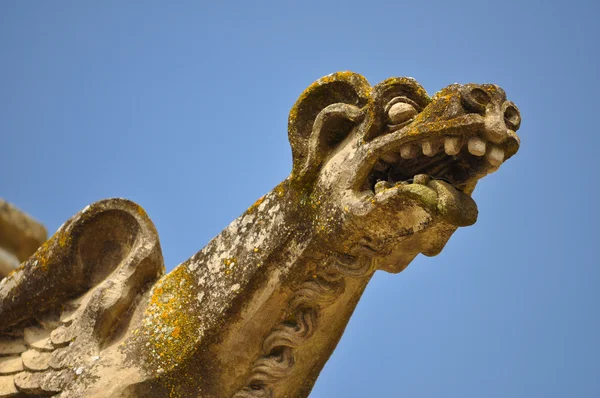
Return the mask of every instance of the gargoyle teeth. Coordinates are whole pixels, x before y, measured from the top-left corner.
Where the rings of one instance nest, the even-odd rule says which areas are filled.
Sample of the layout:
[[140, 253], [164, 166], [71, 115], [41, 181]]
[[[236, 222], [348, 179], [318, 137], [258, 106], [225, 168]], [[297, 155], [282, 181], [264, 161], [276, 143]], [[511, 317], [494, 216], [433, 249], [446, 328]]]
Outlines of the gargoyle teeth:
[[502, 147], [489, 142], [478, 136], [463, 137], [457, 136], [450, 136], [442, 139], [438, 138], [430, 138], [420, 141], [413, 141], [391, 148], [388, 152], [382, 153], [365, 181], [362, 189], [377, 193], [381, 192], [393, 185], [414, 183], [427, 185], [431, 179], [440, 179], [448, 182], [460, 190], [464, 189], [469, 182], [497, 169], [505, 160], [505, 151]]
[[393, 164], [400, 160], [400, 155], [396, 153], [392, 152], [388, 152], [390, 153], [385, 153], [385, 154], [381, 156], [381, 160], [389, 164]]
[[460, 152], [462, 145], [462, 143], [460, 137], [447, 137], [444, 143], [444, 147], [446, 154], [451, 155], [456, 155]]
[[405, 181], [399, 181], [392, 185], [389, 181], [379, 181], [375, 184], [374, 189], [374, 194], [379, 194], [390, 188], [394, 186], [415, 184], [426, 185], [434, 178], [426, 174], [418, 174], [412, 178]]
[[391, 184], [389, 182], [385, 181], [378, 181], [375, 185], [374, 190], [375, 194], [381, 193], [382, 192], [386, 189], [390, 188], [391, 186]]
[[471, 137], [468, 142], [468, 147], [469, 153], [470, 153], [476, 156], [483, 156], [486, 152], [486, 143], [481, 138], [477, 137]]
[[425, 174], [417, 174], [419, 175], [415, 175], [413, 179], [413, 183], [422, 185], [426, 185], [431, 181], [431, 177], [429, 175]]
[[494, 167], [498, 167], [503, 163], [505, 154], [503, 149], [500, 148], [495, 146], [491, 146], [486, 153], [486, 158], [489, 163]]
[[401, 147], [400, 152], [402, 159], [411, 159], [416, 157], [417, 153], [417, 147], [413, 145], [409, 144], [408, 144]]
[[390, 166], [389, 164], [382, 160], [381, 160], [377, 162], [373, 168], [374, 171], [379, 171], [379, 172], [387, 170]]
[[422, 148], [423, 154], [429, 157], [431, 157], [438, 153], [439, 148], [439, 144], [435, 142], [427, 140], [422, 143]]

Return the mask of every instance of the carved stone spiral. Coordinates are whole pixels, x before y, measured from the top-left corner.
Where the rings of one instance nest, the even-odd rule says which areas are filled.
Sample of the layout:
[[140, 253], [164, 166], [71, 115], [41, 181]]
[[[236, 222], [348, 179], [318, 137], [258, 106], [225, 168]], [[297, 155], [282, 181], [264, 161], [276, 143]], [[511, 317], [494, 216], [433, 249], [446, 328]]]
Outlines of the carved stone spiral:
[[289, 300], [289, 305], [295, 316], [295, 324], [282, 323], [274, 328], [264, 341], [262, 349], [265, 354], [254, 363], [251, 374], [244, 386], [232, 398], [273, 398], [275, 385], [289, 376], [293, 370], [294, 364], [294, 350], [302, 345], [313, 336], [318, 324], [320, 310], [333, 304], [345, 290], [345, 277], [357, 278], [364, 277], [372, 272], [372, 259], [367, 257], [356, 257], [344, 255], [332, 255], [324, 268], [318, 270], [316, 277], [312, 276], [300, 285]]

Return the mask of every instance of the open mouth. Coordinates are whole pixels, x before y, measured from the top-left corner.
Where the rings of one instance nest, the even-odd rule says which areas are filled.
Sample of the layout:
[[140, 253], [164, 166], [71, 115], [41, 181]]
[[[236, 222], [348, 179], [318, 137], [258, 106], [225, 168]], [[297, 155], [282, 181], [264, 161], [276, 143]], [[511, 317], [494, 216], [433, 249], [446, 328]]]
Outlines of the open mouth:
[[442, 180], [451, 184], [458, 190], [464, 190], [468, 184], [497, 169], [504, 160], [504, 150], [499, 147], [476, 136], [468, 138], [464, 137], [449, 136], [436, 141], [428, 140], [418, 140], [403, 144], [399, 149], [397, 147], [383, 153], [379, 158], [368, 175], [362, 190], [377, 191], [379, 187], [387, 187], [400, 184], [412, 184], [416, 176], [424, 175], [432, 179]]

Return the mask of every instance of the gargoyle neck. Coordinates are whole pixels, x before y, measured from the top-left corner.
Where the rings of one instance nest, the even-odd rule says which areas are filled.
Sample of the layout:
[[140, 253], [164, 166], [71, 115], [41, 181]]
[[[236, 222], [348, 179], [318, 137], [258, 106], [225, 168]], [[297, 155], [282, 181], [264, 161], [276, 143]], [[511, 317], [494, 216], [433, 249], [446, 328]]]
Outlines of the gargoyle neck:
[[[150, 346], [147, 371], [159, 379], [172, 380], [182, 377], [189, 378], [181, 385], [195, 390], [180, 391], [183, 395], [201, 392], [200, 396], [268, 397], [261, 394], [304, 396], [308, 394], [320, 370], [333, 351], [373, 271], [372, 261], [365, 257], [347, 257], [328, 251], [311, 233], [310, 221], [298, 202], [298, 196], [287, 190], [287, 180], [258, 201], [210, 242], [205, 248], [164, 277], [155, 287], [146, 312], [146, 319], [160, 318], [160, 323], [147, 322], [139, 346]], [[197, 374], [198, 384], [190, 387], [189, 374]]]

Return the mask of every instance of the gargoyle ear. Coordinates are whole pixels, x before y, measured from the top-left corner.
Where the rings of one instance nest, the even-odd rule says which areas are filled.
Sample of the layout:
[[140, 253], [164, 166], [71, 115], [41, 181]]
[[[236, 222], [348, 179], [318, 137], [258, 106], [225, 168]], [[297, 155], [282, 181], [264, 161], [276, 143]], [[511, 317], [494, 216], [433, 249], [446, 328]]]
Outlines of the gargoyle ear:
[[122, 322], [128, 322], [136, 301], [164, 272], [163, 260], [156, 230], [145, 212], [133, 202], [115, 198], [94, 203], [71, 218], [19, 268], [4, 280], [0, 290], [0, 331], [47, 310], [54, 311], [75, 297], [88, 297], [86, 304], [77, 313], [82, 322], [93, 326], [96, 338], [106, 342]]
[[369, 102], [371, 87], [365, 78], [358, 74], [350, 72], [338, 72], [319, 79], [304, 91], [290, 111], [288, 126], [288, 136], [292, 148], [293, 162], [292, 175], [296, 178], [312, 174], [318, 170], [327, 156], [339, 143], [345, 139], [353, 128], [366, 119], [366, 106]]

